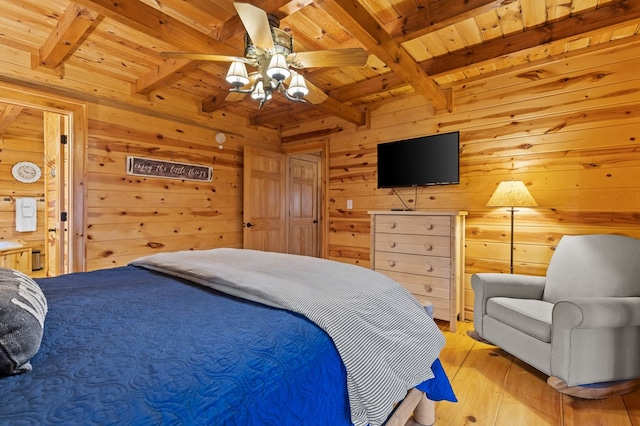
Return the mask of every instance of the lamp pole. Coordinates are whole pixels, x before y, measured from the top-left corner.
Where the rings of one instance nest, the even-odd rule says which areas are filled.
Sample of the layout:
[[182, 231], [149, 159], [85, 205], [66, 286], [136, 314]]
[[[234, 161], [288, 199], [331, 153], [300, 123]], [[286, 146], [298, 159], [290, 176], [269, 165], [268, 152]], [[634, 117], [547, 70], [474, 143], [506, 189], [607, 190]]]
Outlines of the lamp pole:
[[513, 258], [514, 244], [514, 211], [515, 213], [514, 207], [510, 207], [511, 217], [511, 225], [510, 246], [510, 273], [513, 274], [514, 272]]

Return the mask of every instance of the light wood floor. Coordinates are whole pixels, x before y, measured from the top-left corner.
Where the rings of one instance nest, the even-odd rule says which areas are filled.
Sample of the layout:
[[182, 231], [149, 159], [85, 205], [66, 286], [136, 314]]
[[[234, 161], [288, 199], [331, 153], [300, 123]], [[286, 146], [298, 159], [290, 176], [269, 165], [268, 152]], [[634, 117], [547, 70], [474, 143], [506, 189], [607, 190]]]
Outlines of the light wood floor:
[[473, 330], [473, 322], [458, 322], [456, 333], [450, 333], [447, 322], [437, 321], [448, 342], [441, 353], [441, 361], [450, 379], [459, 403], [441, 402], [436, 404], [436, 425], [519, 426], [561, 425], [566, 426], [640, 426], [640, 389], [622, 396], [601, 400], [582, 400], [558, 393], [546, 383], [547, 376], [541, 373], [495, 346], [478, 342], [467, 336], [467, 330]]

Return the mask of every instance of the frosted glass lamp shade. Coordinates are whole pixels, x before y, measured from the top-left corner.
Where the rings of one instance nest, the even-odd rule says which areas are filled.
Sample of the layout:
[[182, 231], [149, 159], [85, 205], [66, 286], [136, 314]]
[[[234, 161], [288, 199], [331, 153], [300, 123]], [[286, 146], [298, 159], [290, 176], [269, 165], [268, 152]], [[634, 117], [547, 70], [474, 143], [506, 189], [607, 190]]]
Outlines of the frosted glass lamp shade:
[[299, 99], [308, 94], [309, 92], [308, 88], [304, 79], [303, 76], [295, 72], [292, 77], [291, 81], [287, 90], [287, 92], [291, 97]]
[[251, 92], [251, 97], [257, 101], [262, 103], [266, 100], [272, 99], [271, 98], [271, 92], [266, 92], [264, 88], [264, 84], [262, 80], [258, 80], [252, 93]]
[[284, 55], [279, 53], [280, 54], [276, 54], [271, 58], [269, 66], [266, 72], [267, 75], [277, 81], [283, 81], [289, 77], [291, 73], [286, 62]]
[[534, 207], [538, 205], [522, 181], [502, 181], [499, 185], [489, 200], [487, 204], [488, 207]]
[[247, 84], [249, 81], [246, 68], [243, 62], [237, 61], [231, 62], [231, 64], [226, 76], [226, 80], [234, 87], [239, 88]]

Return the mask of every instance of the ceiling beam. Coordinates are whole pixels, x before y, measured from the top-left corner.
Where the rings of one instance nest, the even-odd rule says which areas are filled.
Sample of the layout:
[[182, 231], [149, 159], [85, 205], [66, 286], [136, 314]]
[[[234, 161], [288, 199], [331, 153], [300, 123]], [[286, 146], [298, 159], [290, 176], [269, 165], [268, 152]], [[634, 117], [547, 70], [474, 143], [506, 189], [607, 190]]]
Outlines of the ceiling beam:
[[172, 81], [181, 77], [185, 74], [195, 70], [201, 65], [201, 61], [196, 61], [184, 59], [168, 59], [145, 74], [136, 79], [135, 84], [132, 85], [132, 95], [138, 93], [148, 95], [151, 91], [168, 84]]
[[57, 26], [49, 35], [47, 39], [39, 50], [39, 64], [45, 68], [54, 69], [61, 65], [66, 58], [77, 48], [80, 41], [91, 27], [99, 16], [99, 14], [89, 9], [80, 7], [77, 3], [71, 2], [67, 7], [63, 15], [58, 22]]
[[357, 126], [361, 126], [366, 124], [366, 114], [362, 111], [352, 107], [348, 104], [342, 103], [331, 97], [327, 97], [327, 99], [323, 102], [314, 106], [321, 109], [325, 112], [331, 115], [342, 118], [349, 122], [353, 123]]
[[385, 24], [385, 29], [398, 43], [402, 43], [408, 40], [417, 38], [456, 23], [500, 7], [507, 3], [511, 3], [514, 0], [477, 0], [455, 1], [432, 1], [427, 2], [426, 7], [416, 7], [416, 12], [401, 17], [397, 20], [389, 24]]
[[[582, 34], [576, 34], [575, 28], [581, 28], [586, 31], [590, 32], [617, 25], [629, 25], [629, 19], [640, 19], [640, 3], [623, 0], [616, 0], [595, 10], [569, 16], [563, 19], [495, 40], [491, 41], [440, 57], [430, 59], [420, 63], [421, 68], [430, 76], [444, 75], [470, 67], [476, 67], [506, 55], [518, 53], [530, 48], [537, 48], [543, 44], [572, 38]], [[405, 86], [407, 83], [394, 73], [388, 73], [367, 80], [358, 82], [329, 91], [329, 95], [342, 102], [346, 102], [375, 93]]]
[[95, 10], [101, 14], [115, 21], [158, 39], [174, 45], [179, 48], [195, 52], [214, 53], [222, 55], [234, 55], [238, 52], [236, 48], [229, 46], [202, 33], [150, 6], [138, 1], [88, 0], [75, 0], [84, 6]]
[[[78, 3], [98, 11], [100, 14], [155, 38], [175, 45], [179, 49], [204, 53], [213, 53], [232, 56], [237, 54], [238, 50], [194, 29], [174, 18], [141, 2], [115, 2], [108, 0], [77, 0]], [[200, 62], [184, 60], [168, 60], [163, 63], [138, 79], [132, 86], [132, 94], [138, 93], [147, 94], [153, 90], [180, 76], [197, 68]]]
[[613, 1], [597, 9], [569, 16], [561, 20], [552, 22], [517, 33], [453, 52], [443, 57], [434, 58], [421, 63], [421, 68], [428, 74], [433, 76], [448, 73], [471, 66], [477, 66], [504, 56], [515, 54], [531, 48], [538, 48], [542, 45], [562, 40], [583, 37], [589, 33], [618, 25], [626, 26], [632, 24], [628, 21], [635, 19], [640, 19], [640, 2], [631, 0], [613, 0]]
[[291, 143], [301, 141], [325, 138], [333, 134], [340, 133], [343, 129], [338, 126], [334, 126], [336, 127], [325, 129], [321, 129], [304, 133], [289, 136], [281, 137], [281, 145], [285, 145]]
[[[322, 103], [314, 104], [307, 101], [307, 105], [320, 109], [326, 113], [343, 119], [358, 126], [366, 125], [366, 114], [362, 111], [344, 103], [342, 103], [335, 99], [327, 96]], [[285, 117], [292, 114], [290, 110], [293, 106], [291, 103], [292, 106], [282, 111], [278, 110], [270, 113], [262, 113], [251, 118], [251, 123], [255, 125], [271, 125], [276, 117], [277, 116]]]
[[14, 120], [15, 121], [23, 109], [23, 107], [15, 105], [6, 104], [4, 110], [0, 114], [0, 135], [3, 135], [6, 130], [11, 124]]
[[343, 24], [349, 31], [356, 38], [372, 53], [385, 63], [394, 72], [413, 87], [416, 92], [424, 97], [437, 109], [450, 108], [444, 93], [403, 47], [392, 38], [357, 0], [316, 0], [315, 4], [324, 9], [339, 22]]
[[395, 73], [390, 72], [366, 80], [353, 83], [331, 90], [327, 94], [342, 102], [347, 102], [356, 99], [368, 96], [372, 94], [388, 91], [400, 87], [406, 86], [409, 84]]

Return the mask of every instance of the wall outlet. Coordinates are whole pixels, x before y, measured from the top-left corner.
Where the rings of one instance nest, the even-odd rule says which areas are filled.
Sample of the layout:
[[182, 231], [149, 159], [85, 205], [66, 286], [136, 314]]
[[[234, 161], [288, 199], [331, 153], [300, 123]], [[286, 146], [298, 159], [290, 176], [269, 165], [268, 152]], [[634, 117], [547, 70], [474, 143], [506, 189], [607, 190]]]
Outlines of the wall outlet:
[[353, 201], [349, 199], [348, 201], [347, 199], [347, 207], [345, 207], [349, 210], [351, 210], [353, 207]]

